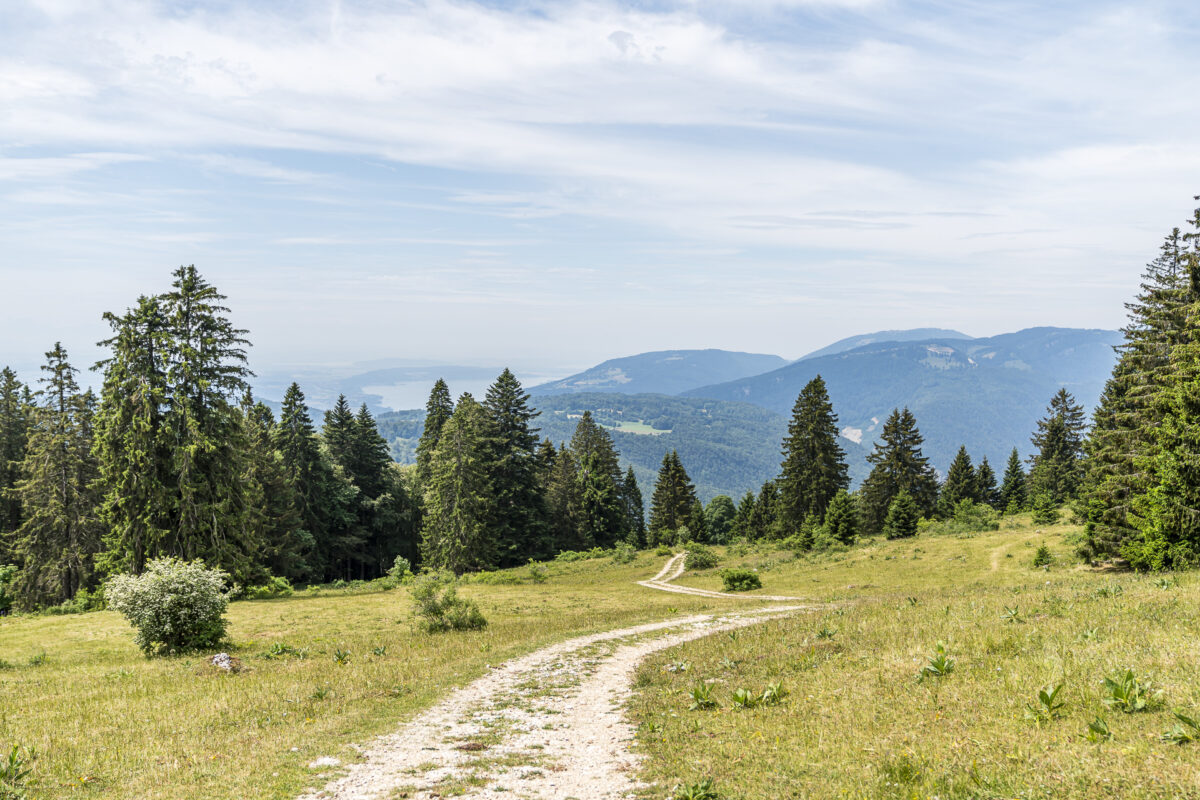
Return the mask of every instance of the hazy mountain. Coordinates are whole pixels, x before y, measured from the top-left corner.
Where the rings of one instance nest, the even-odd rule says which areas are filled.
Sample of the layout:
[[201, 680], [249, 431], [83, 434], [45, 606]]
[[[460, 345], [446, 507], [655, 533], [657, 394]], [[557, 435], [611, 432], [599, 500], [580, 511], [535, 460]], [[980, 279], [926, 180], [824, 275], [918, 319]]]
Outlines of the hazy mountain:
[[760, 375], [690, 390], [684, 396], [753, 403], [781, 414], [789, 413], [801, 388], [818, 373], [824, 377], [845, 435], [868, 444], [879, 434], [879, 426], [894, 407], [908, 406], [913, 412], [926, 439], [925, 452], [943, 472], [961, 443], [966, 445], [974, 460], [985, 454], [997, 466], [1014, 446], [1027, 455], [1030, 435], [1053, 393], [1064, 386], [1089, 410], [1096, 403], [1116, 358], [1112, 347], [1123, 340], [1119, 331], [1036, 328], [993, 337], [970, 339], [938, 337], [929, 340], [874, 343], [836, 354], [811, 357]]
[[704, 350], [677, 350], [650, 352], [606, 361], [585, 371], [563, 379], [533, 387], [531, 393], [538, 396], [591, 392], [678, 394], [695, 387], [734, 380], [772, 370], [785, 365], [787, 360], [777, 356], [708, 349]]
[[917, 329], [880, 331], [848, 337], [801, 357], [799, 361], [845, 352], [869, 345], [884, 342], [896, 342], [941, 339], [969, 339], [974, 338], [960, 332], [948, 329], [932, 328], [919, 328]]

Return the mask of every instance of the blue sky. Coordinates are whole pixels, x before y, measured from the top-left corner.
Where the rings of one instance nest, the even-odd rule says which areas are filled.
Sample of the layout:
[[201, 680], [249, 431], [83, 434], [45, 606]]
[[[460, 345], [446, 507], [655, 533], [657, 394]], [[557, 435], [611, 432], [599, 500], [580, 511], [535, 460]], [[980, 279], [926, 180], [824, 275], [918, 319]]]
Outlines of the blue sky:
[[1200, 187], [1198, 9], [1193, 3], [914, 3], [889, 0], [493, 3], [326, 0], [251, 3], [82, 0], [7, 0], [0, 13], [0, 361], [29, 369], [58, 338], [86, 365], [104, 331], [99, 315], [166, 287], [172, 267], [193, 262], [228, 296], [237, 323], [251, 330], [256, 368], [392, 358], [556, 369], [651, 349], [717, 347], [797, 356], [843, 336], [876, 329], [939, 326], [983, 336], [1034, 325], [1117, 327], [1140, 270], [1169, 228], [1187, 218]]

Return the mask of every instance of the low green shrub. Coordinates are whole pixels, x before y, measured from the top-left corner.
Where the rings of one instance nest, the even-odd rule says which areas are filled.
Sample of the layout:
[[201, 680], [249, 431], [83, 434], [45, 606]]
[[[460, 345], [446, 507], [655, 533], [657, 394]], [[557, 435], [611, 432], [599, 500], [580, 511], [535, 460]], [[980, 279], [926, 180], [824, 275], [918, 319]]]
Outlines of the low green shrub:
[[566, 563], [601, 558], [609, 555], [610, 552], [600, 547], [596, 547], [585, 551], [564, 551], [559, 553], [554, 560]]
[[387, 572], [388, 577], [399, 583], [404, 583], [413, 576], [411, 561], [402, 556], [397, 556], [392, 565]]
[[215, 646], [225, 636], [227, 622], [223, 616], [229, 603], [224, 587], [228, 575], [222, 571], [208, 568], [200, 561], [186, 562], [173, 558], [164, 558], [148, 562], [140, 576], [118, 575], [109, 581], [106, 592], [110, 607], [125, 616], [136, 630], [135, 641], [145, 654], [169, 653]]
[[1034, 568], [1047, 567], [1053, 563], [1054, 557], [1047, 545], [1043, 542], [1036, 551], [1031, 564]]
[[732, 592], [748, 591], [762, 588], [761, 580], [758, 574], [752, 570], [741, 568], [727, 568], [720, 571], [725, 591]]
[[103, 587], [98, 587], [90, 591], [86, 589], [79, 590], [74, 597], [57, 605], [47, 607], [38, 612], [40, 615], [51, 616], [86, 613], [103, 610], [107, 607], [104, 595]]
[[255, 600], [288, 597], [292, 595], [294, 591], [292, 585], [285, 577], [273, 576], [264, 584], [247, 588], [244, 593], [247, 599]]
[[545, 565], [536, 562], [531, 559], [528, 566], [528, 576], [531, 582], [539, 584], [543, 583], [548, 579], [548, 571]]
[[444, 571], [435, 573], [427, 573], [416, 578], [410, 587], [410, 591], [419, 623], [426, 632], [433, 633], [446, 631], [477, 630], [486, 627], [487, 623], [475, 602], [457, 596], [457, 581], [451, 573]]
[[636, 551], [633, 546], [625, 542], [620, 542], [614, 548], [612, 552], [612, 559], [615, 564], [625, 564], [632, 563], [636, 558]]
[[673, 555], [673, 550], [668, 544], [659, 544], [654, 551], [656, 556], [669, 556]]
[[685, 568], [692, 570], [699, 570], [710, 569], [718, 565], [718, 558], [716, 552], [707, 546], [693, 542], [686, 545]]

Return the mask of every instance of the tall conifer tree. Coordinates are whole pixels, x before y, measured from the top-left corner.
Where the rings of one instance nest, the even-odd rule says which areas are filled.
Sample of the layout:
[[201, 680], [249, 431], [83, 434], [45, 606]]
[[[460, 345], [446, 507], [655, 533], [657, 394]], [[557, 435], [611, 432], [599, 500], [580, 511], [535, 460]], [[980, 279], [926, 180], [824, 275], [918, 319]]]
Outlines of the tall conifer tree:
[[16, 491], [22, 501], [23, 521], [15, 536], [15, 551], [22, 568], [15, 583], [20, 605], [31, 608], [62, 603], [93, 582], [95, 553], [100, 549], [101, 541], [94, 485], [97, 473], [91, 449], [96, 401], [91, 392], [81, 394], [65, 350], [58, 344], [48, 353], [39, 398]]
[[20, 526], [22, 519], [20, 498], [15, 489], [19, 476], [20, 467], [24, 458], [33, 409], [32, 398], [13, 370], [6, 366], [0, 373], [0, 564], [5, 564], [10, 557], [11, 533]]
[[416, 458], [418, 483], [423, 486], [429, 477], [429, 464], [440, 437], [441, 430], [454, 411], [454, 407], [448, 387], [444, 380], [439, 378], [435, 383], [427, 400], [423, 431], [418, 443]]
[[1036, 450], [1032, 458], [1029, 479], [1032, 494], [1047, 494], [1056, 505], [1075, 498], [1079, 491], [1083, 477], [1083, 438], [1086, 425], [1083, 409], [1065, 389], [1060, 389], [1053, 397], [1047, 410], [1047, 416], [1037, 422], [1038, 428], [1031, 440]]
[[523, 563], [531, 558], [540, 559], [553, 555], [547, 527], [545, 499], [539, 485], [537, 453], [539, 429], [530, 425], [539, 413], [529, 405], [530, 397], [510, 370], [506, 368], [489, 389], [483, 405], [484, 410], [491, 423], [493, 450], [489, 459], [494, 503], [491, 526], [497, 541], [499, 565], [512, 566]]
[[871, 533], [882, 530], [885, 517], [894, 498], [902, 491], [907, 492], [918, 513], [926, 516], [932, 514], [935, 508], [938, 490], [936, 474], [921, 451], [922, 437], [917, 428], [915, 417], [906, 409], [894, 410], [884, 424], [881, 438], [868, 458], [873, 467], [862, 487], [860, 505], [865, 531]]
[[938, 515], [945, 519], [953, 516], [956, 506], [963, 501], [982, 502], [976, 474], [965, 446], [961, 446], [949, 468], [946, 480], [940, 489], [937, 507]]
[[1028, 505], [1027, 479], [1016, 447], [1014, 447], [1008, 460], [1000, 491], [1000, 506], [1004, 511], [1024, 509]]
[[984, 456], [975, 471], [975, 482], [979, 495], [978, 501], [994, 508], [1003, 508], [1000, 504], [1000, 496], [995, 473], [991, 467], [986, 456]]
[[494, 567], [497, 561], [496, 540], [488, 527], [495, 507], [488, 459], [494, 446], [489, 422], [483, 409], [469, 394], [464, 394], [441, 430], [437, 446], [431, 455], [429, 466], [429, 481], [425, 489], [425, 514], [423, 522], [422, 553], [424, 562], [434, 568], [445, 568], [459, 574], [472, 570]]
[[819, 374], [803, 388], [796, 401], [787, 434], [783, 441], [783, 462], [778, 483], [780, 494], [780, 518], [785, 527], [796, 531], [811, 513], [822, 519], [829, 504], [837, 492], [848, 487], [848, 471], [844, 452], [837, 442], [838, 421], [823, 380]]
[[636, 548], [641, 548], [647, 544], [644, 502], [632, 465], [630, 465], [621, 484], [620, 493], [626, 519], [625, 524], [627, 531], [627, 542]]
[[626, 537], [626, 517], [621, 500], [619, 488], [623, 478], [616, 450], [608, 433], [585, 410], [573, 435], [570, 448], [576, 460], [580, 507], [579, 518], [581, 538], [594, 542], [594, 546], [611, 547]]

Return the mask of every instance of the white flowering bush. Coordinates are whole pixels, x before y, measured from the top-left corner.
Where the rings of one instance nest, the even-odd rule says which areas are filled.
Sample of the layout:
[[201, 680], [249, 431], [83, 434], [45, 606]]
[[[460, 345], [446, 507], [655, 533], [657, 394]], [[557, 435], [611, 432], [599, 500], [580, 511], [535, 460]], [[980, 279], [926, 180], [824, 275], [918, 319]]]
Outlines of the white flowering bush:
[[148, 655], [204, 648], [216, 645], [224, 636], [227, 623], [223, 616], [229, 603], [225, 588], [226, 573], [205, 567], [202, 561], [186, 562], [171, 557], [149, 561], [140, 576], [120, 575], [109, 580], [105, 592], [109, 607], [116, 610], [126, 617], [136, 630], [135, 642]]

